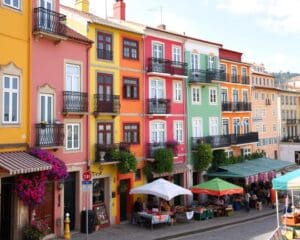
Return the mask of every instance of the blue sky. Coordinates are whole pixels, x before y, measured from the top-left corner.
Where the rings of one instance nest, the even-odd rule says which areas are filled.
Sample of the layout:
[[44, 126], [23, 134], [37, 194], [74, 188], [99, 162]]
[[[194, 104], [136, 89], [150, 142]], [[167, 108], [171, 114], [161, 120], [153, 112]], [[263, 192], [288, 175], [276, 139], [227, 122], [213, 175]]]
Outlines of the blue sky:
[[[123, 0], [126, 4], [126, 19], [146, 24], [152, 26], [160, 25], [161, 19], [160, 7], [162, 10], [162, 19], [168, 30], [175, 31], [196, 37], [220, 43], [226, 48], [238, 51], [243, 52], [243, 60], [249, 62], [264, 63], [268, 71], [281, 71], [300, 72], [300, 13], [299, 15], [300, 4], [300, 0], [175, 0], [154, 0], [150, 1], [144, 0]], [[114, 0], [90, 0], [90, 11], [102, 17], [105, 17], [105, 2], [107, 2], [107, 15], [112, 17], [112, 11]], [[61, 0], [61, 4], [72, 5], [75, 0]]]

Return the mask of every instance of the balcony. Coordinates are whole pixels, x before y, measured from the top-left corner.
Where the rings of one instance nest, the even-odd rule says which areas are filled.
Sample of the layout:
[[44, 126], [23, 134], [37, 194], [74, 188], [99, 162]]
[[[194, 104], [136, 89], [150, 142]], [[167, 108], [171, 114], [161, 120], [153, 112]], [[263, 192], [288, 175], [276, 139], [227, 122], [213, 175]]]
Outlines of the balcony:
[[297, 124], [297, 119], [286, 119], [286, 124]]
[[250, 133], [240, 134], [231, 134], [231, 145], [236, 145], [248, 143], [257, 142], [259, 141], [258, 136], [258, 132], [248, 132]]
[[222, 102], [222, 111], [232, 111], [232, 102]]
[[113, 95], [99, 94], [95, 94], [94, 97], [94, 113], [95, 115], [102, 114], [110, 114], [115, 115], [119, 113], [120, 111], [120, 100], [118, 95]]
[[178, 143], [176, 142], [170, 141], [169, 143], [168, 141], [166, 142], [148, 143], [146, 147], [146, 150], [147, 158], [149, 158], [153, 159], [155, 154], [156, 150], [161, 149], [168, 148], [172, 150], [175, 158], [178, 154], [178, 150], [177, 149]]
[[109, 61], [113, 60], [113, 51], [111, 50], [106, 50], [98, 48], [97, 49], [97, 58], [100, 59], [107, 60], [111, 60]]
[[251, 103], [243, 102], [232, 102], [232, 111], [251, 111]]
[[289, 137], [283, 137], [281, 140], [281, 142], [288, 143], [300, 143], [300, 137], [298, 136], [293, 136]]
[[36, 124], [36, 147], [45, 148], [54, 148], [63, 147], [64, 145], [64, 124], [50, 124], [38, 123], [40, 124]]
[[242, 74], [241, 79], [241, 83], [244, 84], [250, 84], [250, 80], [249, 76], [243, 76]]
[[231, 145], [231, 136], [229, 135], [215, 135], [215, 136], [197, 137], [192, 137], [192, 150], [197, 150], [199, 144], [203, 143], [210, 144], [212, 148], [218, 148], [227, 147]]
[[265, 98], [265, 104], [267, 105], [271, 105], [271, 100], [267, 98], [266, 100]]
[[226, 75], [224, 71], [222, 70], [216, 69], [206, 70], [192, 69], [190, 70], [189, 71], [189, 82], [192, 83], [210, 83], [214, 80], [219, 81], [226, 81]]
[[234, 74], [235, 75], [231, 74], [230, 78], [228, 73], [227, 75], [227, 79], [231, 79], [231, 82], [234, 83], [249, 84], [250, 84], [250, 80], [249, 76], [238, 75]]
[[123, 151], [128, 151], [129, 153], [129, 144], [125, 143], [119, 143], [117, 144], [96, 144], [95, 158], [95, 162], [105, 162], [110, 163], [118, 161], [118, 160], [114, 158], [114, 156], [113, 152], [116, 150]]
[[64, 91], [63, 94], [63, 113], [67, 114], [71, 113], [72, 114], [83, 114], [88, 112], [88, 98], [87, 93], [80, 92]]
[[148, 102], [148, 114], [169, 114], [170, 112], [170, 99], [156, 98], [152, 98], [147, 100]]
[[65, 40], [66, 38], [65, 34], [66, 32], [66, 24], [65, 26], [66, 19], [66, 15], [61, 14], [57, 12], [53, 11], [47, 9], [42, 7], [39, 7], [34, 9], [34, 17], [33, 21], [34, 21], [33, 33], [36, 35], [44, 36], [44, 35], [50, 38], [57, 40]]
[[187, 74], [187, 64], [183, 62], [179, 62], [171, 61], [166, 59], [156, 58], [148, 58], [147, 71], [148, 72], [153, 72], [166, 74], [177, 75], [186, 76]]

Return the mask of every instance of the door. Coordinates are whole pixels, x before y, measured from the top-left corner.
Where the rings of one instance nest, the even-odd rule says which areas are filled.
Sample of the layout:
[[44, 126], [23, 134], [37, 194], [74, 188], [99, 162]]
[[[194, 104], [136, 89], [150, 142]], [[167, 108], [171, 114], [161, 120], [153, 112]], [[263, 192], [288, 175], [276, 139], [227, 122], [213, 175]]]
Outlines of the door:
[[54, 21], [57, 21], [57, 19], [53, 19], [54, 17], [52, 14], [53, 9], [53, 5], [52, 0], [40, 0], [40, 7], [42, 8], [41, 11], [39, 18], [40, 20], [40, 28], [52, 31], [56, 30], [54, 28], [55, 26]]
[[247, 91], [243, 91], [243, 103], [247, 103], [248, 101], [248, 92]]
[[238, 109], [238, 90], [233, 90], [233, 107], [234, 111], [237, 111]]
[[13, 210], [13, 204], [12, 206], [13, 200], [13, 186], [14, 178], [10, 177], [11, 178], [2, 178], [1, 181], [1, 212], [0, 233], [0, 239], [7, 240], [13, 239], [12, 238], [12, 225], [13, 221], [14, 221], [12, 212]]
[[164, 64], [162, 60], [164, 57], [164, 55], [163, 44], [158, 43], [154, 43], [152, 46], [152, 59], [153, 57], [152, 63], [152, 67], [154, 72], [165, 72]]
[[240, 119], [235, 119], [233, 120], [234, 134], [236, 135], [240, 134]]
[[[48, 124], [52, 124], [54, 119], [53, 114], [54, 116], [53, 109], [53, 95], [49, 94], [40, 94], [40, 122], [43, 123]], [[54, 131], [54, 127], [50, 125], [47, 125], [44, 127], [37, 128], [38, 134], [39, 145], [49, 145], [47, 146], [53, 145], [55, 142], [54, 136], [55, 137]]]
[[102, 32], [98, 32], [97, 46], [98, 48], [98, 58], [101, 59], [112, 60], [112, 46], [113, 38], [111, 34], [104, 33]]
[[192, 121], [192, 130], [193, 144], [198, 144], [198, 140], [203, 137], [203, 133], [202, 120], [201, 118], [193, 118]]
[[100, 107], [99, 112], [113, 112], [113, 76], [110, 74], [106, 74], [98, 73], [97, 78], [97, 90], [98, 96], [97, 107]]
[[80, 92], [80, 77], [81, 73], [80, 71], [80, 67], [79, 65], [71, 64], [66, 64], [66, 91], [76, 92]]
[[229, 120], [227, 119], [222, 119], [222, 134], [224, 135], [228, 135], [229, 133]]
[[74, 172], [70, 172], [68, 177], [64, 182], [64, 215], [65, 217], [67, 212], [68, 213], [70, 214], [70, 230], [74, 230], [75, 226], [75, 221], [76, 221], [75, 217], [76, 209], [76, 196], [75, 198], [76, 190], [76, 173]]
[[[174, 184], [176, 184], [180, 186], [181, 186], [181, 178], [182, 174], [174, 174], [173, 176], [173, 180]], [[174, 206], [181, 205], [181, 196], [178, 196], [174, 198]]]
[[127, 186], [126, 191], [125, 188], [120, 188], [119, 192], [120, 194], [120, 221], [126, 221], [128, 218], [128, 199], [129, 193], [128, 195], [129, 184], [128, 180], [121, 180], [119, 184], [121, 185], [119, 186]]
[[227, 103], [228, 99], [227, 89], [221, 89], [221, 99], [222, 103]]
[[151, 80], [150, 83], [150, 98], [152, 98], [161, 99], [165, 97], [164, 85], [164, 81], [162, 80]]
[[41, 219], [47, 222], [50, 228], [51, 228], [51, 232], [54, 232], [54, 186], [53, 182], [47, 182], [46, 185], [46, 189], [45, 193], [44, 202], [41, 204], [36, 206], [35, 210], [36, 212], [36, 217], [37, 219]]
[[98, 144], [109, 145], [113, 144], [113, 124], [111, 123], [98, 123]]
[[210, 117], [209, 120], [209, 130], [210, 136], [214, 136], [219, 134], [218, 123], [218, 117]]

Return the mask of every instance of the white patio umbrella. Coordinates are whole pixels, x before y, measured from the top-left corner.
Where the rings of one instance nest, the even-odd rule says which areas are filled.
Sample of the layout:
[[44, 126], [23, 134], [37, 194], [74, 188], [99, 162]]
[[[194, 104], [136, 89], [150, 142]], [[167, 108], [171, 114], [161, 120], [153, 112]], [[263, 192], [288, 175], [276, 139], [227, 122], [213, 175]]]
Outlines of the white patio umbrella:
[[161, 178], [152, 182], [136, 188], [134, 188], [130, 190], [130, 194], [150, 194], [164, 199], [168, 201], [175, 197], [179, 195], [192, 195], [192, 192], [189, 190], [172, 183], [171, 182]]

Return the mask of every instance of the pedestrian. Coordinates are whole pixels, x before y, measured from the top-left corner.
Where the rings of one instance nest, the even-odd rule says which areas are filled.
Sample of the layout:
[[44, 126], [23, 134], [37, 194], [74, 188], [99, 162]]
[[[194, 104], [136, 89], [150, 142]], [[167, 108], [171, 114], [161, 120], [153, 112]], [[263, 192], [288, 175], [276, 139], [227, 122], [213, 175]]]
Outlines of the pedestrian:
[[244, 199], [245, 207], [247, 212], [251, 211], [250, 210], [249, 204], [250, 200], [250, 196], [251, 197], [248, 191], [245, 193]]

